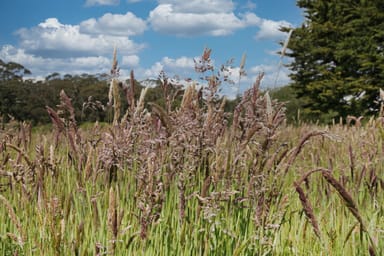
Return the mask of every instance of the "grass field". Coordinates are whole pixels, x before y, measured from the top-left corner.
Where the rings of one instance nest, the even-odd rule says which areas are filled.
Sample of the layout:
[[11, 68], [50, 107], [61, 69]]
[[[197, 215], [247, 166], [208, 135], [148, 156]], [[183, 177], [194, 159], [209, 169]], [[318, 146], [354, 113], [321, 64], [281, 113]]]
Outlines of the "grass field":
[[225, 99], [216, 98], [218, 85], [213, 78], [209, 80], [206, 90], [200, 91], [192, 86], [185, 90], [179, 107], [174, 107], [172, 101], [179, 92], [173, 92], [163, 83], [165, 106], [150, 104], [148, 110], [144, 106], [146, 89], [135, 103], [133, 85], [127, 90], [128, 110], [122, 114], [117, 81], [112, 78], [110, 95], [114, 116], [110, 124], [97, 124], [77, 125], [71, 101], [63, 91], [60, 96], [61, 104], [55, 108], [46, 108], [53, 122], [52, 128], [31, 128], [27, 123], [17, 123], [0, 132], [0, 255], [384, 255], [384, 250], [383, 183], [384, 152], [384, 135], [383, 120], [377, 117], [355, 125], [336, 124], [327, 126], [302, 124], [291, 126], [285, 124], [284, 106], [259, 90], [262, 74], [251, 88], [245, 92], [232, 114], [224, 111]]
[[52, 131], [33, 129], [23, 122], [1, 133], [0, 156], [0, 249], [1, 255], [266, 255], [382, 255], [384, 251], [383, 182], [384, 155], [383, 148], [384, 129], [381, 119], [372, 119], [361, 127], [336, 124], [330, 126], [300, 125], [295, 127], [284, 124], [283, 105], [268, 98], [268, 94], [261, 94], [256, 83], [243, 97], [241, 102], [232, 114], [233, 122], [228, 125], [226, 113], [222, 111], [222, 102], [207, 98], [202, 101], [193, 86], [186, 90], [180, 107], [174, 110], [152, 105], [152, 111], [144, 110], [142, 99], [131, 107], [124, 117], [116, 119], [114, 124], [90, 124], [78, 128], [69, 99], [63, 91], [61, 97], [62, 103], [57, 110], [48, 109], [54, 125]]

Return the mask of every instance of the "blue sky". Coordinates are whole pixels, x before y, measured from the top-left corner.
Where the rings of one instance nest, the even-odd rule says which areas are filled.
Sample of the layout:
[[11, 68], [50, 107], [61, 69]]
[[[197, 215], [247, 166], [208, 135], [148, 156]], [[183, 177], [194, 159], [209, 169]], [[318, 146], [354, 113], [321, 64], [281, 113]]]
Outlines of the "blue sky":
[[[176, 74], [183, 78], [193, 76], [193, 59], [200, 56], [205, 46], [212, 49], [212, 58], [217, 67], [234, 57], [234, 66], [238, 65], [244, 52], [247, 56], [245, 68], [248, 76], [242, 79], [242, 86], [251, 85], [258, 73], [263, 70], [266, 74], [263, 84], [266, 87], [274, 87], [280, 57], [276, 53], [280, 48], [278, 42], [285, 39], [286, 35], [277, 30], [282, 25], [295, 27], [300, 25], [303, 21], [302, 11], [296, 5], [295, 0], [244, 0], [240, 1], [222, 0], [46, 0], [13, 0], [0, 2], [0, 60], [19, 62], [32, 71], [33, 77], [44, 77], [54, 72], [62, 74], [95, 73], [108, 73], [111, 65], [111, 58], [114, 46], [118, 48], [118, 58], [122, 76], [127, 75], [134, 68], [137, 79], [156, 78], [161, 69], [171, 77]], [[278, 78], [278, 86], [289, 82], [286, 69], [281, 69]]]

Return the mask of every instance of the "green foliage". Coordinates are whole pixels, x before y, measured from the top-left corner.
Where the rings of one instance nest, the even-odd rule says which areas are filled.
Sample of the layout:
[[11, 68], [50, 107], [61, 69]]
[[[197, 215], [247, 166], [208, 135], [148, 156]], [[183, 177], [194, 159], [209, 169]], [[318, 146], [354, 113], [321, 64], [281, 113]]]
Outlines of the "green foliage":
[[274, 89], [269, 92], [271, 97], [272, 98], [284, 103], [285, 103], [286, 111], [286, 118], [288, 123], [293, 124], [300, 122], [299, 117], [299, 113], [302, 103], [300, 99], [296, 96], [295, 89], [291, 86], [284, 86], [279, 88]]
[[105, 75], [91, 75], [85, 74], [72, 76], [68, 74], [62, 76], [58, 73], [54, 73], [47, 76], [45, 81], [36, 81], [23, 79], [23, 75], [30, 74], [30, 71], [26, 69], [21, 65], [13, 62], [6, 63], [0, 60], [0, 114], [2, 125], [12, 119], [29, 121], [35, 124], [44, 124], [50, 121], [49, 117], [46, 111], [46, 106], [55, 107], [59, 102], [59, 93], [63, 89], [69, 96], [75, 109], [76, 118], [80, 121], [107, 121], [107, 112], [105, 106], [108, 100], [108, 87]]
[[[365, 1], [361, 0], [350, 1], [346, 0], [318, 0], [312, 1], [301, 0], [297, 1], [299, 7], [304, 9], [306, 20], [302, 26], [294, 29], [288, 47], [289, 51], [286, 55], [291, 57], [295, 60], [288, 66], [293, 72], [290, 76], [293, 81], [292, 86], [303, 103], [303, 113], [309, 120], [328, 119], [338, 117], [345, 117], [349, 115], [362, 115], [375, 113], [379, 109], [377, 101], [379, 96], [379, 89], [384, 78], [384, 6], [380, 0]], [[289, 27], [282, 30], [288, 32]]]
[[25, 75], [31, 74], [31, 72], [23, 66], [20, 64], [13, 62], [4, 63], [0, 58], [0, 81], [19, 80], [21, 80], [24, 74]]
[[76, 116], [80, 121], [84, 121], [88, 120], [93, 121], [104, 121], [106, 117], [106, 113], [99, 108], [82, 109], [87, 105], [83, 104], [89, 101], [91, 95], [93, 101], [98, 101], [103, 105], [107, 103], [108, 88], [107, 83], [98, 79], [93, 76], [75, 76], [68, 79], [64, 79], [58, 78], [45, 81], [30, 81], [14, 80], [0, 81], [0, 115], [3, 119], [3, 122], [7, 122], [11, 117], [20, 120], [30, 121], [35, 124], [44, 124], [49, 122], [49, 117], [46, 111], [46, 106], [56, 106], [59, 102], [58, 95], [62, 89], [72, 98], [72, 102], [76, 110]]

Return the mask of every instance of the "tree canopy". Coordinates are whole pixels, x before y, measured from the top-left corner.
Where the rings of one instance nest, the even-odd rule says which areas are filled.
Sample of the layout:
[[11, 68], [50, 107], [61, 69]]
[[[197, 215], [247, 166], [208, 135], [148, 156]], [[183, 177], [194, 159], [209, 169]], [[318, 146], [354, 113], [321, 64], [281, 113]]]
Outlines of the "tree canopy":
[[26, 75], [31, 74], [30, 70], [26, 69], [25, 67], [20, 64], [14, 62], [10, 62], [6, 63], [0, 59], [0, 81], [19, 80], [21, 80], [24, 75]]
[[[30, 79], [24, 79], [23, 75], [30, 74], [30, 72], [20, 64], [12, 62], [6, 63], [0, 59], [0, 130], [5, 123], [13, 119], [20, 121], [29, 121], [35, 124], [44, 124], [50, 122], [49, 116], [46, 110], [46, 106], [54, 107], [60, 103], [59, 95], [62, 89], [70, 97], [75, 111], [76, 118], [79, 122], [92, 121], [110, 122], [112, 117], [112, 108], [108, 104], [108, 98], [109, 82], [108, 75], [104, 74], [98, 74], [94, 75], [88, 74], [74, 75], [68, 74], [62, 75], [59, 73], [55, 72], [46, 76], [44, 81], [38, 81]], [[157, 86], [149, 89], [146, 95], [146, 102], [151, 102], [165, 108], [166, 106], [166, 101], [160, 80], [156, 80]], [[124, 113], [128, 107], [128, 103], [126, 99], [126, 86], [131, 86], [130, 79], [129, 79], [120, 84], [119, 91], [121, 95], [121, 105]], [[137, 101], [143, 87], [136, 79], [134, 82], [134, 97]], [[175, 96], [179, 88], [172, 84], [168, 84], [168, 92]], [[181, 96], [180, 94], [173, 103], [180, 104]]]
[[[303, 103], [303, 112], [309, 119], [318, 119], [325, 121], [337, 117], [344, 117], [348, 115], [360, 115], [371, 114], [378, 110], [379, 89], [384, 85], [384, 2], [380, 0], [298, 0], [297, 5], [305, 10], [305, 22], [299, 27], [293, 30], [286, 55], [292, 57], [293, 61], [288, 66], [291, 70], [292, 86]], [[282, 28], [287, 33], [291, 28]]]

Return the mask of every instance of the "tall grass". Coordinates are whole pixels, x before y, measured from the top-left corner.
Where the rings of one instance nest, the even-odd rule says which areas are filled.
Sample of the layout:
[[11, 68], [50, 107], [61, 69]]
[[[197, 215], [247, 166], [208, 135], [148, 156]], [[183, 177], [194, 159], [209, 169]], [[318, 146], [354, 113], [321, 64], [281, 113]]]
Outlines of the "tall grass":
[[129, 107], [124, 114], [114, 98], [122, 88], [116, 87], [118, 70], [115, 53], [111, 84], [115, 116], [112, 124], [101, 126], [95, 122], [93, 127], [79, 128], [74, 117], [71, 101], [63, 91], [60, 95], [61, 103], [56, 109], [46, 107], [55, 128], [49, 133], [30, 132], [31, 127], [22, 124], [16, 129], [2, 132], [0, 136], [0, 255], [274, 255], [380, 255], [384, 252], [383, 235], [383, 128], [380, 120], [373, 119], [365, 125], [353, 126], [336, 125], [324, 127], [305, 125], [294, 127], [285, 125], [284, 105], [273, 100], [259, 88], [263, 75], [259, 76], [251, 88], [245, 92], [232, 114], [224, 111], [225, 100], [219, 96], [218, 91], [222, 78], [215, 76], [209, 49], [205, 49], [200, 59], [196, 61], [196, 69], [207, 77], [207, 86], [197, 89], [194, 85], [185, 89], [180, 106], [175, 108], [171, 101], [175, 98], [168, 80], [163, 81], [165, 108], [155, 104], [145, 108], [145, 89], [136, 103], [133, 97], [133, 82], [125, 89]]

